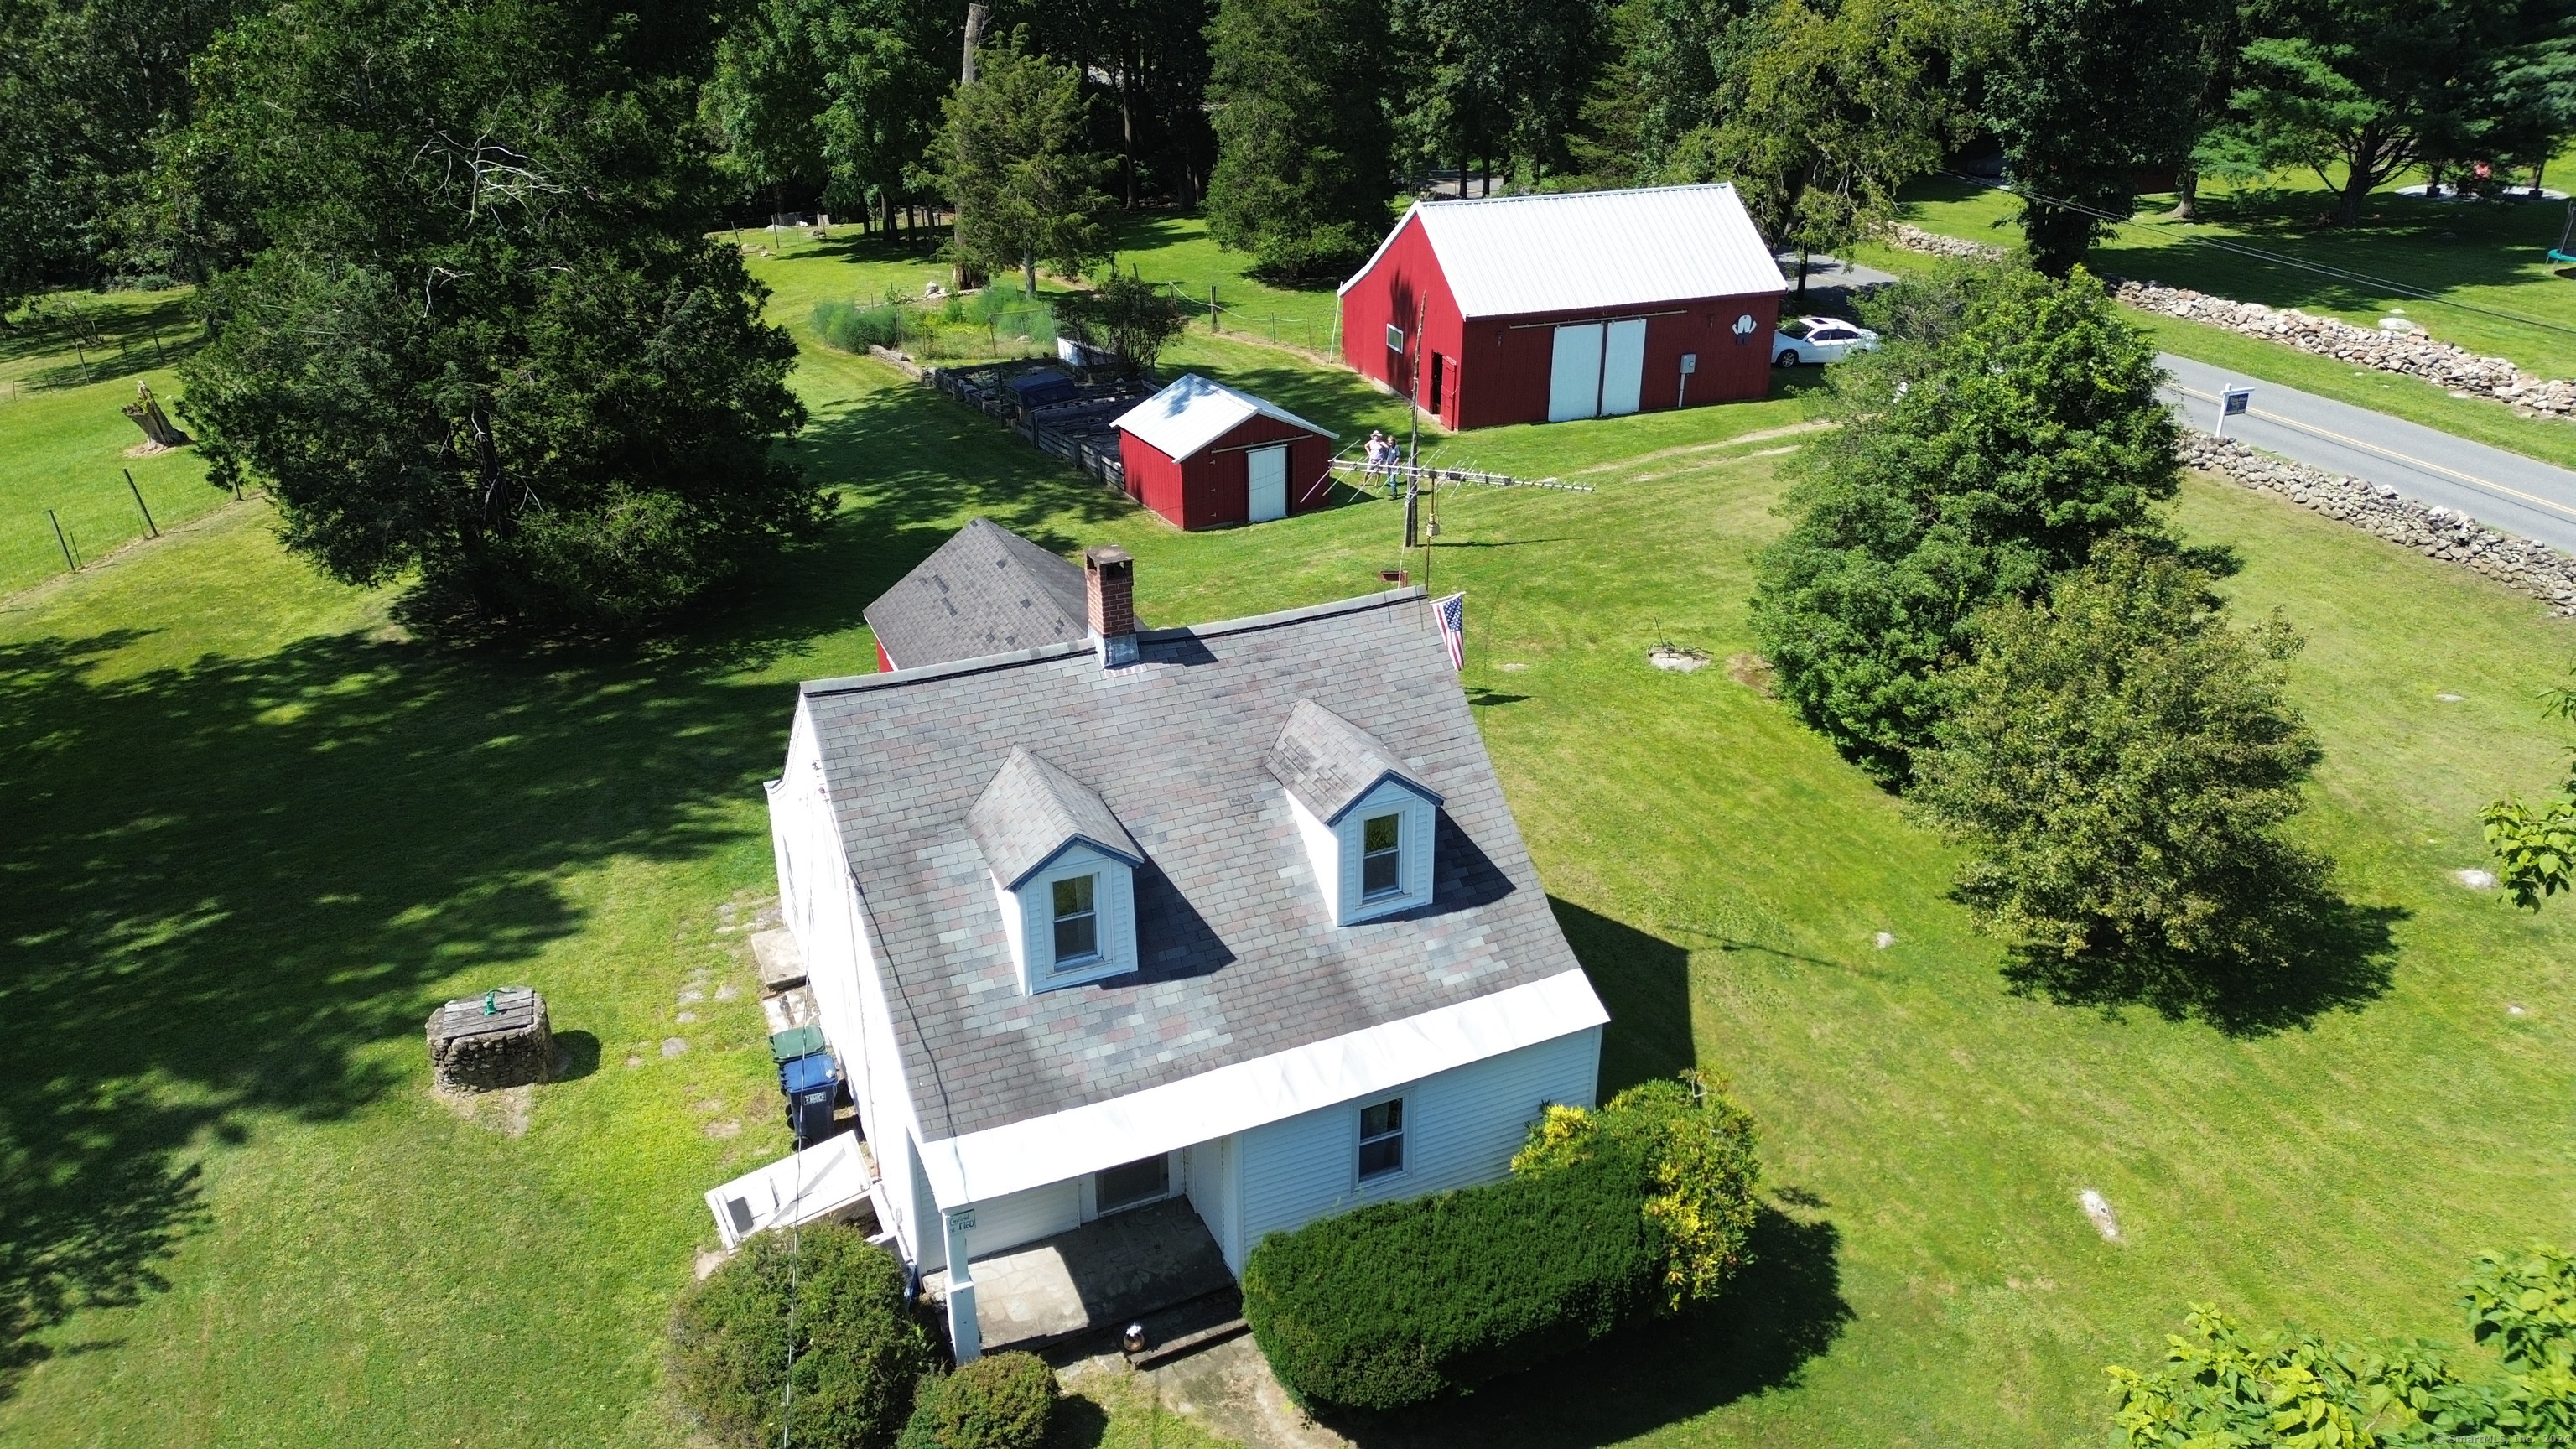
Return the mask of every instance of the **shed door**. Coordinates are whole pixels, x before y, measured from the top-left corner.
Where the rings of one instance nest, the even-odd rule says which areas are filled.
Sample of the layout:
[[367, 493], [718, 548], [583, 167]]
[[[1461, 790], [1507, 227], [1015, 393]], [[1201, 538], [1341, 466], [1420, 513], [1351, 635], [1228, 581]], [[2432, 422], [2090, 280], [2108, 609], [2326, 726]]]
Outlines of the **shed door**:
[[1257, 523], [1282, 518], [1287, 514], [1287, 481], [1289, 446], [1282, 445], [1252, 449], [1246, 454], [1249, 480], [1249, 520]]
[[1639, 411], [1647, 322], [1643, 318], [1614, 321], [1607, 325], [1602, 370], [1600, 413], [1608, 417], [1630, 414]]
[[1548, 415], [1550, 422], [1594, 417], [1599, 410], [1604, 328], [1600, 323], [1556, 327], [1554, 334]]

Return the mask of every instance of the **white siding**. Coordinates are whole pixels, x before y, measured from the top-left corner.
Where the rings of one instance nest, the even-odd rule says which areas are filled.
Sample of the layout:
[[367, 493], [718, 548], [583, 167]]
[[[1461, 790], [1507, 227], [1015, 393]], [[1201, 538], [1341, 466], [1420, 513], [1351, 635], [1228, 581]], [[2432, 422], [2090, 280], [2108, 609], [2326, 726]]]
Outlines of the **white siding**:
[[[1074, 845], [1022, 882], [1015, 892], [1003, 888], [996, 879], [997, 899], [1014, 955], [1021, 969], [1024, 994], [1102, 979], [1137, 969], [1132, 867], [1082, 845]], [[1094, 904], [1099, 962], [1068, 967], [1060, 974], [1055, 970], [1052, 887], [1056, 881], [1087, 874], [1095, 876]]]
[[1187, 1148], [1186, 1192], [1203, 1223], [1216, 1241], [1229, 1268], [1240, 1275], [1241, 1257], [1239, 1222], [1235, 1208], [1241, 1197], [1235, 1182], [1239, 1155], [1237, 1137], [1229, 1136]]
[[1360, 1184], [1357, 1174], [1358, 1100], [1303, 1114], [1242, 1133], [1235, 1178], [1239, 1252], [1229, 1252], [1228, 1263], [1240, 1270], [1241, 1257], [1270, 1232], [1294, 1230], [1315, 1218], [1371, 1202], [1411, 1197], [1500, 1179], [1546, 1103], [1592, 1106], [1596, 1087], [1600, 1029], [1595, 1027], [1452, 1069], [1394, 1091], [1372, 1094], [1371, 1102], [1400, 1094], [1408, 1097], [1404, 1170]]
[[[1346, 810], [1335, 823], [1327, 825], [1292, 794], [1283, 791], [1323, 896], [1327, 915], [1338, 924], [1347, 925], [1429, 903], [1431, 894], [1436, 807], [1409, 788], [1388, 779]], [[1400, 895], [1364, 903], [1362, 887], [1365, 820], [1392, 811], [1402, 814], [1399, 863]]]
[[976, 1222], [968, 1237], [969, 1254], [977, 1258], [1074, 1228], [1081, 1223], [1079, 1180], [1068, 1180], [974, 1204]]

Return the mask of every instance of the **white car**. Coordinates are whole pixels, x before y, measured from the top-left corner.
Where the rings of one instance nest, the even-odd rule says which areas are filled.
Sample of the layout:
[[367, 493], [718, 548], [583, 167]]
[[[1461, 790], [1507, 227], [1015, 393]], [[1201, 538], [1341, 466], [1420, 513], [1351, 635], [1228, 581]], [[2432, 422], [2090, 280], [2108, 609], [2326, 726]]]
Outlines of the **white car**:
[[1807, 363], [1829, 363], [1842, 361], [1855, 352], [1874, 350], [1880, 345], [1880, 334], [1843, 319], [1811, 315], [1784, 321], [1776, 328], [1772, 351], [1772, 365], [1792, 367]]

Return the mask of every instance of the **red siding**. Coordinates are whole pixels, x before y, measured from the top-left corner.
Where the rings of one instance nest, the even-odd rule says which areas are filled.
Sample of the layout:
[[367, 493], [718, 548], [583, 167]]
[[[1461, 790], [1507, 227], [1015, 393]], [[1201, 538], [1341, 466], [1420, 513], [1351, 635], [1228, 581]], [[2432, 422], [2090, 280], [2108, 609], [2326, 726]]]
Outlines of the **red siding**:
[[[1341, 298], [1344, 361], [1404, 394], [1414, 383], [1411, 371], [1423, 367], [1421, 402], [1430, 405], [1430, 379], [1419, 343], [1400, 358], [1384, 344], [1388, 321], [1400, 319], [1409, 340], [1420, 316], [1430, 352], [1444, 358], [1439, 417], [1448, 428], [1471, 428], [1546, 420], [1554, 325], [1646, 316], [1647, 336], [1640, 411], [1766, 397], [1771, 386], [1770, 347], [1780, 305], [1777, 294], [1677, 300], [1629, 308], [1462, 319], [1418, 217], [1407, 217], [1393, 241]], [[1756, 320], [1751, 336], [1740, 342], [1731, 331], [1736, 318], [1748, 313]], [[1679, 359], [1695, 352], [1698, 366], [1683, 392]]]
[[879, 668], [879, 672], [894, 672], [895, 667], [881, 643], [876, 645], [876, 654]]
[[1247, 450], [1253, 445], [1282, 441], [1290, 442], [1288, 505], [1292, 514], [1322, 507], [1329, 501], [1330, 488], [1322, 486], [1335, 445], [1327, 438], [1265, 416], [1255, 416], [1187, 458], [1176, 461], [1133, 434], [1121, 431], [1120, 446], [1130, 497], [1187, 530], [1247, 522], [1249, 513]]

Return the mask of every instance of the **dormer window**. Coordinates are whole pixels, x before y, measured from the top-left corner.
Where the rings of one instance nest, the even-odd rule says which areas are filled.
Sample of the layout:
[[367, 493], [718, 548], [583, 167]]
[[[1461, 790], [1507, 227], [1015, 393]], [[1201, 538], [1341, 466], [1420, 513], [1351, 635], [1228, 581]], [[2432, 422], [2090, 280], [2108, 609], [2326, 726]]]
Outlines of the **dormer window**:
[[1440, 798], [1403, 759], [1365, 730], [1311, 701], [1301, 700], [1293, 709], [1265, 763], [1284, 788], [1331, 919], [1344, 926], [1430, 904], [1433, 893], [1432, 839]]
[[1097, 961], [1099, 954], [1096, 890], [1098, 875], [1084, 874], [1052, 882], [1053, 922], [1053, 964], [1057, 969]]
[[1132, 872], [1144, 863], [1140, 849], [1103, 800], [1069, 775], [1026, 751], [1015, 749], [968, 813], [969, 829], [990, 870], [1006, 934], [1025, 994], [1098, 981], [1138, 969]]
[[1391, 813], [1367, 818], [1363, 826], [1362, 885], [1362, 902], [1373, 902], [1402, 893], [1401, 868], [1402, 813]]

